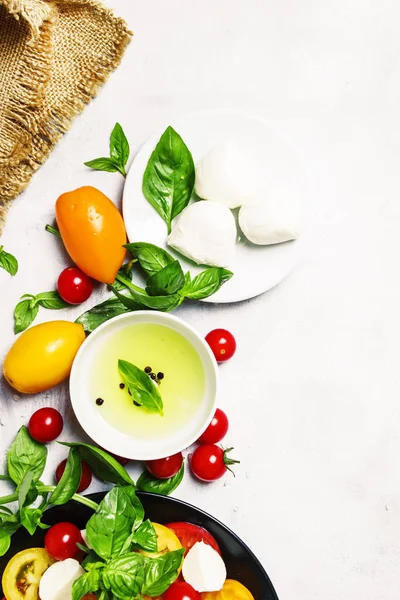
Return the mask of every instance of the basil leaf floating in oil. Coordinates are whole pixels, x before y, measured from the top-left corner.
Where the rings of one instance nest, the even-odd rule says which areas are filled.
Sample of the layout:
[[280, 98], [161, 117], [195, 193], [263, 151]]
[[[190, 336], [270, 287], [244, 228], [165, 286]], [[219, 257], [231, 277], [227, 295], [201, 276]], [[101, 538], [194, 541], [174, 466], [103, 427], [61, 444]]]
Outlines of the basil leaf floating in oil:
[[117, 484], [123, 484], [125, 483], [133, 485], [135, 484], [123, 466], [114, 458], [102, 449], [92, 445], [78, 442], [58, 442], [62, 445], [72, 448], [77, 448], [82, 459], [89, 464], [95, 476], [104, 481], [105, 481]]
[[132, 398], [135, 401], [141, 406], [152, 412], [156, 412], [163, 416], [163, 402], [159, 391], [156, 384], [153, 381], [144, 371], [132, 363], [121, 359], [118, 359], [118, 369], [122, 380], [131, 392]]
[[147, 279], [146, 292], [152, 296], [167, 296], [176, 293], [184, 287], [185, 281], [184, 275], [179, 261], [175, 260], [159, 271], [151, 276]]
[[147, 470], [142, 473], [137, 481], [136, 486], [138, 490], [148, 492], [164, 495], [169, 495], [179, 486], [183, 479], [184, 475], [184, 462], [179, 470], [173, 477], [166, 479], [159, 479], [155, 477]]
[[55, 489], [50, 496], [49, 502], [54, 505], [62, 505], [69, 501], [77, 491], [80, 481], [82, 473], [82, 463], [78, 447], [74, 447], [70, 449], [64, 471]]
[[145, 563], [145, 570], [144, 583], [142, 589], [142, 593], [151, 596], [159, 596], [165, 592], [171, 584], [175, 581], [179, 574], [179, 570], [181, 566], [185, 550], [182, 547], [181, 549], [169, 552], [155, 559], [147, 559]]
[[33, 473], [33, 481], [38, 481], [43, 473], [45, 467], [47, 456], [47, 449], [44, 445], [37, 442], [32, 439], [29, 434], [26, 426], [22, 426], [19, 431], [15, 439], [9, 449], [7, 458], [8, 464], [8, 472], [12, 480], [18, 485], [20, 485], [29, 471]]
[[200, 273], [189, 283], [185, 287], [182, 291], [187, 298], [200, 300], [210, 296], [220, 289], [221, 286], [233, 276], [232, 272], [226, 269], [217, 267], [211, 267]]
[[156, 210], [167, 224], [169, 234], [171, 231], [171, 221], [188, 205], [193, 191], [195, 179], [195, 169], [192, 155], [181, 137], [170, 125], [162, 135], [148, 162], [143, 178], [142, 190], [145, 197]]
[[7, 271], [10, 275], [15, 276], [18, 271], [18, 261], [15, 256], [5, 251], [3, 246], [0, 246], [0, 267]]

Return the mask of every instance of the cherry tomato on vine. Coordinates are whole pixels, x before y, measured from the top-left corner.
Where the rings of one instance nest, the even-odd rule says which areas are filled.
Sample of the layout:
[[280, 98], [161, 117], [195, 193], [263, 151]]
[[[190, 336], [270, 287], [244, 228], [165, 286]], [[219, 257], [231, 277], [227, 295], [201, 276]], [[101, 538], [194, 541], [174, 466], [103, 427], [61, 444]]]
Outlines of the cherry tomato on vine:
[[[78, 493], [82, 492], [87, 489], [90, 485], [92, 480], [92, 472], [88, 464], [84, 461], [82, 461], [82, 473], [79, 485], [77, 491]], [[67, 461], [65, 458], [57, 467], [55, 474], [56, 481], [59, 482], [64, 472]]]
[[211, 422], [207, 428], [197, 441], [201, 443], [214, 444], [222, 440], [225, 436], [227, 432], [229, 427], [229, 423], [227, 415], [220, 409], [218, 407]]
[[53, 441], [61, 434], [63, 427], [63, 419], [60, 413], [56, 409], [49, 407], [38, 409], [31, 417], [28, 426], [28, 430], [31, 437], [38, 442], [43, 443], [47, 443]]
[[162, 596], [163, 600], [201, 600], [201, 595], [189, 584], [183, 581], [175, 581]]
[[211, 349], [218, 363], [219, 362], [223, 362], [229, 360], [234, 354], [236, 350], [236, 341], [233, 335], [228, 330], [219, 328], [221, 329], [216, 329], [209, 332], [205, 338]]
[[167, 479], [174, 476], [180, 469], [182, 465], [183, 459], [182, 453], [180, 452], [173, 455], [164, 458], [153, 460], [146, 461], [146, 467], [149, 472], [155, 477], [161, 479]]
[[198, 447], [190, 457], [190, 466], [193, 474], [202, 481], [209, 482], [217, 480], [223, 476], [229, 468], [231, 464], [239, 463], [240, 461], [230, 459], [227, 455], [233, 448], [225, 450], [218, 446], [210, 444], [205, 444]]
[[45, 533], [44, 544], [47, 551], [51, 556], [57, 560], [64, 560], [68, 558], [72, 558], [79, 552], [79, 548], [75, 545], [78, 543], [83, 544], [83, 540], [79, 528], [73, 524], [68, 522], [60, 522], [53, 526]]
[[168, 524], [165, 526], [173, 531], [178, 538], [181, 544], [185, 549], [185, 556], [196, 542], [203, 542], [209, 545], [221, 555], [221, 552], [218, 544], [214, 537], [204, 528], [194, 524], [186, 522], [173, 522]]
[[64, 269], [59, 276], [57, 284], [57, 290], [62, 299], [66, 302], [73, 305], [80, 304], [87, 300], [93, 292], [93, 285], [91, 279], [82, 271], [76, 267], [69, 267]]

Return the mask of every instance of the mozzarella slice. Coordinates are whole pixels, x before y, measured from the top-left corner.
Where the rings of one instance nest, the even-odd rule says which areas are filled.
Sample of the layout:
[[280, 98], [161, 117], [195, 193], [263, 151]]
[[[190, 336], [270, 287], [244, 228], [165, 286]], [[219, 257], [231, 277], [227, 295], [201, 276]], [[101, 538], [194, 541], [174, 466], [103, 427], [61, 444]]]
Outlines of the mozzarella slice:
[[196, 167], [195, 191], [200, 198], [219, 202], [232, 209], [245, 204], [255, 191], [256, 181], [256, 173], [252, 163], [245, 153], [241, 151], [239, 147], [234, 144], [223, 143], [215, 146], [200, 160]]
[[220, 555], [210, 546], [202, 542], [197, 542], [189, 551], [184, 560], [182, 569], [182, 573], [185, 580], [188, 583], [198, 592], [212, 592], [221, 590], [225, 582], [227, 573], [224, 562]]
[[234, 218], [230, 210], [222, 204], [210, 201], [199, 201], [187, 206], [174, 221], [171, 233], [167, 241], [168, 245], [198, 264], [222, 267], [228, 267], [235, 255], [237, 231]]
[[40, 580], [39, 591], [39, 596], [41, 600], [72, 600], [72, 586], [75, 580], [86, 573], [77, 560], [70, 558], [63, 561], [57, 562], [50, 566], [45, 572]]
[[88, 538], [87, 534], [86, 529], [84, 529], [80, 531], [84, 543], [89, 549], [93, 549], [92, 548], [88, 540]]
[[263, 197], [256, 197], [248, 206], [242, 206], [239, 212], [239, 225], [246, 238], [253, 243], [259, 245], [264, 245], [275, 244], [292, 240], [297, 239], [301, 233], [302, 229], [302, 224], [301, 203], [296, 191], [285, 185], [279, 185], [273, 189]]

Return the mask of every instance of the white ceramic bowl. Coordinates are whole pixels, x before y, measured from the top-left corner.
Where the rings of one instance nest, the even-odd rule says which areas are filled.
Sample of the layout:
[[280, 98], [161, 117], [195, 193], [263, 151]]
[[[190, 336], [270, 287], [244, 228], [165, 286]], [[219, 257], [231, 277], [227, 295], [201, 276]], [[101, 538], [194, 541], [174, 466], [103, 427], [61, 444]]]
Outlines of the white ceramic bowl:
[[[154, 311], [138, 311], [118, 316], [109, 320], [91, 333], [81, 347], [74, 361], [70, 378], [70, 392], [72, 407], [79, 422], [87, 434], [100, 446], [110, 452], [127, 458], [139, 460], [149, 460], [169, 456], [186, 448], [196, 441], [210, 423], [216, 409], [217, 381], [218, 370], [216, 361], [207, 343], [193, 328], [180, 319], [165, 313]], [[203, 398], [195, 418], [178, 429], [148, 441], [142, 438], [140, 440], [130, 435], [126, 435], [108, 423], [101, 415], [93, 400], [89, 375], [92, 371], [93, 360], [99, 344], [106, 343], [108, 336], [121, 328], [138, 323], [146, 323], [166, 326], [181, 334], [193, 347], [200, 358], [203, 366], [206, 380]]]

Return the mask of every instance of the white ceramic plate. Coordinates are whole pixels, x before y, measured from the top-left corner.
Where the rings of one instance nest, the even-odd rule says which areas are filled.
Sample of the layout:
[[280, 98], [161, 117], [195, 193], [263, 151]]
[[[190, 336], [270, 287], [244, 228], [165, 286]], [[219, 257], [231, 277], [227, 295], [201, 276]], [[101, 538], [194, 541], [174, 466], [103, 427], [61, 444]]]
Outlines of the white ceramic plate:
[[[194, 276], [206, 267], [199, 267], [178, 253], [166, 246], [167, 228], [163, 220], [145, 198], [142, 192], [142, 178], [149, 158], [161, 135], [167, 126], [171, 125], [182, 137], [193, 155], [195, 163], [214, 145], [219, 142], [232, 141], [240, 145], [253, 159], [265, 183], [265, 187], [281, 183], [288, 183], [299, 192], [300, 197], [304, 198], [306, 190], [305, 172], [298, 155], [279, 131], [260, 118], [229, 110], [209, 110], [191, 114], [171, 121], [153, 135], [138, 152], [130, 168], [126, 181], [123, 199], [123, 214], [129, 240], [150, 242], [166, 249], [180, 260], [182, 266]], [[256, 246], [241, 237], [237, 245], [236, 257], [230, 268], [234, 273], [234, 277], [229, 281], [215, 294], [205, 301], [221, 303], [228, 303], [248, 299], [267, 291], [283, 280], [290, 272], [299, 260], [301, 240], [269, 246]]]
[[[99, 327], [88, 337], [79, 350], [74, 361], [70, 377], [70, 396], [73, 409], [78, 420], [85, 432], [100, 446], [110, 452], [130, 459], [143, 460], [157, 459], [177, 453], [193, 444], [205, 430], [214, 415], [216, 402], [218, 369], [216, 361], [207, 343], [195, 330], [179, 318], [157, 311], [136, 311], [114, 317]], [[99, 345], [107, 343], [108, 337], [120, 329], [137, 323], [149, 323], [163, 325], [176, 331], [187, 339], [199, 356], [204, 368], [206, 384], [203, 398], [194, 418], [180, 427], [177, 431], [172, 430], [156, 437], [138, 439], [115, 428], [103, 418], [95, 404], [90, 376]]]

